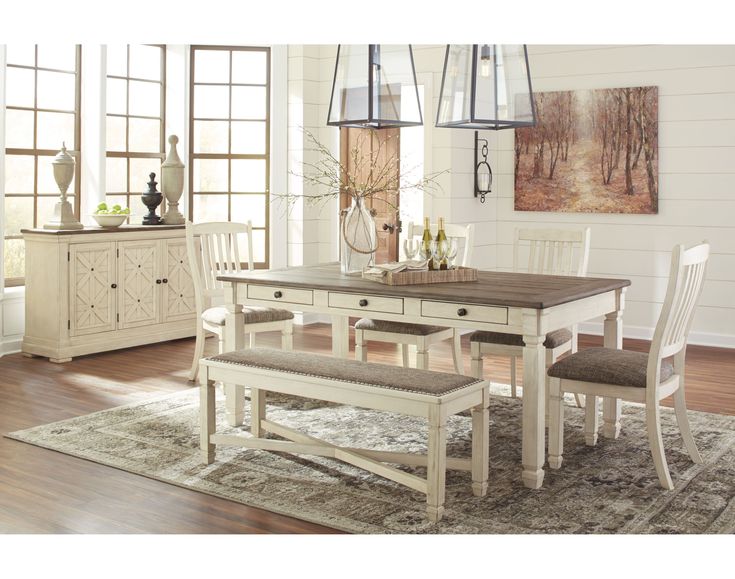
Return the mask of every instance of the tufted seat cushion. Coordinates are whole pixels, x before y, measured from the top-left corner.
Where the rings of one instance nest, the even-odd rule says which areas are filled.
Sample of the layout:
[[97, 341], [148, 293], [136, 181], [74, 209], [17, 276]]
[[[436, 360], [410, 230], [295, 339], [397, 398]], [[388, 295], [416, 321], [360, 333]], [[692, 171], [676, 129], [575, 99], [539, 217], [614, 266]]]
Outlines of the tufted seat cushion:
[[329, 380], [349, 382], [376, 387], [437, 396], [443, 395], [484, 381], [476, 378], [453, 374], [393, 366], [332, 357], [303, 352], [296, 352], [263, 348], [253, 348], [221, 354], [207, 359], [212, 361], [316, 377]]
[[[243, 308], [244, 320], [244, 324], [253, 324], [288, 320], [294, 317], [291, 311], [281, 309], [262, 307], [250, 306]], [[227, 312], [226, 307], [218, 306], [206, 309], [202, 315], [202, 319], [206, 322], [213, 325], [224, 326]]]
[[[524, 344], [522, 335], [485, 331], [476, 331], [470, 335], [470, 342], [477, 342], [524, 347]], [[552, 349], [572, 340], [572, 333], [569, 329], [563, 328], [547, 334], [543, 345], [547, 348]]]
[[446, 327], [430, 325], [416, 324], [401, 322], [362, 318], [355, 325], [355, 329], [360, 330], [367, 330], [411, 335], [424, 336], [436, 333], [447, 329]]
[[[547, 374], [554, 377], [588, 382], [645, 388], [648, 359], [648, 354], [623, 350], [598, 347], [583, 350], [566, 357], [549, 367]], [[663, 360], [661, 365], [660, 378], [662, 383], [674, 374], [673, 365], [667, 360]]]

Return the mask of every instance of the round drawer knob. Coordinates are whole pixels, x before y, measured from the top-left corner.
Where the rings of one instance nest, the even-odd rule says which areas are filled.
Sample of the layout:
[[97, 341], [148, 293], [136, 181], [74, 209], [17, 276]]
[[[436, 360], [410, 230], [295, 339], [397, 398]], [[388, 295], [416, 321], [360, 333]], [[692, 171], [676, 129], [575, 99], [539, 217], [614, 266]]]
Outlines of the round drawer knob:
[[359, 305], [362, 307], [366, 307], [368, 304], [368, 300], [363, 298], [359, 300]]
[[283, 296], [282, 292], [280, 291], [275, 291], [273, 295], [274, 295], [274, 298], [279, 299]]
[[160, 284], [162, 283], [161, 279], [157, 279], [156, 282], [156, 284]]
[[163, 278], [162, 281], [165, 285], [166, 284], [168, 283], [168, 279], [167, 278]]
[[467, 311], [465, 308], [459, 308], [457, 311], [457, 315], [461, 317], [466, 316], [468, 312]]
[[118, 288], [117, 287], [117, 285], [118, 284], [115, 283], [111, 284], [111, 288], [114, 289]]

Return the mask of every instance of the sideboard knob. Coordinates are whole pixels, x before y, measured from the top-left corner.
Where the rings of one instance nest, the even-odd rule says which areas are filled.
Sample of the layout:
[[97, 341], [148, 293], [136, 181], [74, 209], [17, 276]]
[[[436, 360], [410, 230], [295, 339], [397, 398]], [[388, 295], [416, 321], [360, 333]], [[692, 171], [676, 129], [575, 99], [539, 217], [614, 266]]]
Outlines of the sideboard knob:
[[112, 283], [111, 286], [112, 289], [116, 289], [117, 288], [117, 284], [116, 283]]
[[156, 284], [161, 284], [162, 282], [162, 280], [160, 279], [156, 279]]
[[274, 298], [279, 299], [283, 296], [282, 292], [280, 291], [275, 291], [273, 295], [274, 295]]
[[168, 279], [167, 278], [163, 278], [162, 281], [165, 285], [166, 284], [168, 283]]
[[368, 300], [363, 298], [359, 300], [359, 305], [362, 307], [366, 307], [368, 304]]
[[467, 311], [465, 308], [459, 308], [457, 311], [457, 315], [461, 317], [466, 316], [468, 312]]

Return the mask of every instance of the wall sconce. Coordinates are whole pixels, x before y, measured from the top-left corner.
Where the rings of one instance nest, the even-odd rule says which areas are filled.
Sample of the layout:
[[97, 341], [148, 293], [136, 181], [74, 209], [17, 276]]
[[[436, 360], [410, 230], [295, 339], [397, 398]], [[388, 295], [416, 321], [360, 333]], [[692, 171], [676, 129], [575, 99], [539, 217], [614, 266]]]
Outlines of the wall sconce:
[[[479, 139], [478, 135], [478, 131], [475, 131], [474, 157], [476, 165], [474, 172], [474, 185], [475, 189], [474, 194], [475, 197], [480, 197], [480, 202], [485, 203], [487, 194], [491, 193], [492, 179], [492, 171], [487, 161], [488, 153], [488, 141], [485, 139]], [[478, 144], [481, 140], [483, 144], [481, 150], [482, 160], [478, 162]]]

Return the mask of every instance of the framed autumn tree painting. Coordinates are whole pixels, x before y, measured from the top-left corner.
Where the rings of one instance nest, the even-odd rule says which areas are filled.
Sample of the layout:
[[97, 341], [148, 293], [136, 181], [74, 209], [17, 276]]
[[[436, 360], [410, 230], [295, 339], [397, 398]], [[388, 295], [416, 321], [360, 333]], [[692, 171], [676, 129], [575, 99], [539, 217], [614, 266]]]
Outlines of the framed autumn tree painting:
[[515, 129], [515, 210], [524, 211], [652, 214], [658, 213], [658, 88], [642, 87], [536, 93], [538, 120], [536, 127]]

